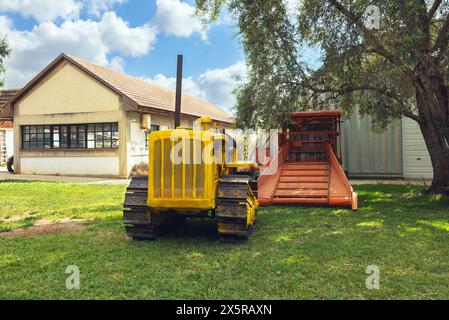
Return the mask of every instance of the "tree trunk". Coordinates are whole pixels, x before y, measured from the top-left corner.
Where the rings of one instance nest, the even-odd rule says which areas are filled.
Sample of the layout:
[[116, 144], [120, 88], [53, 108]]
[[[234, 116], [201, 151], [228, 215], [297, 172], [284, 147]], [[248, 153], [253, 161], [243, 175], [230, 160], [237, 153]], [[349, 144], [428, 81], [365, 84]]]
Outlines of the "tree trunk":
[[416, 99], [419, 115], [419, 125], [425, 141], [431, 160], [433, 168], [433, 181], [426, 193], [432, 193], [449, 194], [449, 157], [449, 103], [448, 88], [437, 64], [434, 60], [422, 65], [417, 71], [418, 76], [414, 84], [416, 91]]
[[433, 178], [431, 186], [426, 191], [426, 193], [436, 193], [449, 194], [449, 190], [447, 189], [449, 186], [449, 150], [443, 138], [440, 134], [440, 131], [431, 124], [423, 123], [421, 121], [420, 126], [431, 160], [433, 168]]
[[445, 83], [445, 79], [441, 73], [440, 68], [435, 59], [431, 59], [416, 68], [417, 78], [413, 83], [416, 90], [416, 100], [419, 116], [418, 122], [429, 152], [432, 163], [433, 171], [433, 181], [426, 193], [437, 193], [449, 195], [449, 100], [448, 89]]

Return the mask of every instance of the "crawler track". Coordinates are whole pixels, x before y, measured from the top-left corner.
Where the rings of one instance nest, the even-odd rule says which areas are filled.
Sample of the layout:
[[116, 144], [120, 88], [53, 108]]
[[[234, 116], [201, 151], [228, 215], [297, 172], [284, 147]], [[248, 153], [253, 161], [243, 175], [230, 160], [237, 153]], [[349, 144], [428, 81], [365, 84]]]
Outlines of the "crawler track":
[[141, 177], [134, 177], [126, 190], [125, 200], [123, 208], [123, 222], [128, 236], [135, 240], [151, 240], [155, 239], [155, 233], [156, 225], [153, 223], [151, 213], [147, 205], [148, 187], [148, 176], [143, 176]]
[[218, 187], [217, 207], [215, 212], [217, 219], [217, 231], [221, 240], [228, 242], [235, 242], [247, 240], [250, 234], [255, 221], [257, 201], [251, 188], [251, 180], [249, 176], [239, 175], [230, 175], [221, 178]]

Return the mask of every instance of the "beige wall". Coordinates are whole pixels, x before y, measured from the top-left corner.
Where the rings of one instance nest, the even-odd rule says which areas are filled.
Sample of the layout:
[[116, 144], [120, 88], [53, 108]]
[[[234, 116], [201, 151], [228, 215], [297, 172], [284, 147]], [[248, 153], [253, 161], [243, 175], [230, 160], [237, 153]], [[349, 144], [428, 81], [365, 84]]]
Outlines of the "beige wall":
[[59, 175], [80, 176], [116, 177], [119, 171], [120, 161], [118, 155], [111, 153], [105, 153], [103, 154], [86, 156], [86, 154], [65, 155], [62, 157], [56, 155], [41, 157], [21, 157], [20, 161], [22, 169], [22, 173], [27, 174]]
[[64, 63], [57, 68], [45, 79], [21, 100], [16, 106], [15, 115], [31, 115], [54, 114], [76, 113], [83, 112], [100, 112], [113, 110], [118, 111], [120, 108], [120, 99], [118, 95], [69, 63]]
[[[126, 144], [127, 164], [127, 169], [128, 175], [131, 171], [133, 165], [143, 162], [148, 163], [148, 151], [145, 147], [145, 130], [142, 129], [142, 123], [141, 125], [142, 118], [141, 114], [136, 112], [127, 112], [127, 130], [129, 139], [128, 139]], [[147, 124], [150, 125], [150, 123]]]
[[[152, 115], [151, 118], [151, 124], [161, 126], [161, 130], [169, 129], [173, 128], [174, 124], [174, 120], [173, 118], [168, 116]], [[193, 120], [191, 119], [181, 118], [181, 126], [188, 128], [193, 128]]]

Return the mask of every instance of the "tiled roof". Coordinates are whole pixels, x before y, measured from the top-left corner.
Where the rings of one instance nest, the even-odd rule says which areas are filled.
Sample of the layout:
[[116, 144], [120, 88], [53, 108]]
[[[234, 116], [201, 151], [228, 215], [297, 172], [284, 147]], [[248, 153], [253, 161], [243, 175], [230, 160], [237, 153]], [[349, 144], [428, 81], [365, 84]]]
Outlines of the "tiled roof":
[[21, 90], [19, 89], [0, 89], [0, 119], [8, 118], [9, 119], [13, 117], [13, 113], [11, 108], [9, 104], [8, 103], [11, 99], [13, 97]]
[[0, 120], [0, 128], [3, 129], [9, 129], [13, 128], [13, 122], [10, 120], [5, 120], [7, 121]]
[[[175, 106], [175, 91], [170, 89], [165, 88], [154, 83], [127, 75], [89, 62], [76, 57], [70, 56], [74, 61], [104, 81], [108, 84], [134, 101], [138, 106], [158, 109], [166, 111], [174, 112]], [[231, 115], [212, 104], [204, 100], [183, 94], [181, 101], [181, 113], [199, 117], [208, 116], [215, 120], [231, 123], [233, 122]]]
[[0, 89], [0, 106], [2, 106], [8, 102], [14, 96], [21, 90], [19, 89]]

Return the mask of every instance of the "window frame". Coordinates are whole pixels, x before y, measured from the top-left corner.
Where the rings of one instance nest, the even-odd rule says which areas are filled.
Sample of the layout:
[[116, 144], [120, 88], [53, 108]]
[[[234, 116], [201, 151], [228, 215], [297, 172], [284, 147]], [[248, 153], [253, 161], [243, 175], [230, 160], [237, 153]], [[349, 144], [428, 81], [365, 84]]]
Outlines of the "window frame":
[[[30, 125], [20, 125], [21, 143], [21, 150], [38, 150], [43, 151], [56, 150], [115, 150], [119, 148], [120, 132], [118, 122], [103, 122], [99, 123], [60, 124]], [[93, 139], [89, 139], [89, 133], [93, 133]], [[89, 132], [90, 125], [94, 128], [93, 132]], [[89, 147], [89, 142], [93, 142], [93, 147]], [[105, 131], [106, 127], [110, 129]], [[105, 141], [105, 136], [108, 137]], [[96, 137], [102, 137], [99, 139]], [[102, 128], [99, 130], [95, 129]], [[101, 145], [101, 147], [96, 146]]]
[[149, 146], [149, 134], [155, 131], [160, 131], [160, 125], [155, 124], [151, 124], [149, 130], [145, 131], [145, 149], [148, 150]]

